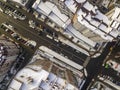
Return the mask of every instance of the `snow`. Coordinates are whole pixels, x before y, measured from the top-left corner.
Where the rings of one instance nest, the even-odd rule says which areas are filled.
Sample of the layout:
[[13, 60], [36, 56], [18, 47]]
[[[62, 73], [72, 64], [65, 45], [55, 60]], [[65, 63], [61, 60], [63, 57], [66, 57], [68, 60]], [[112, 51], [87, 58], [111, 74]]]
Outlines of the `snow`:
[[69, 31], [81, 40], [90, 45], [93, 47], [97, 44], [83, 35], [78, 31], [74, 29], [75, 28], [71, 26], [73, 25], [70, 25], [67, 27]]
[[61, 79], [63, 78], [58, 78], [56, 82], [56, 84], [63, 86], [65, 86], [65, 80]]
[[120, 23], [116, 22], [118, 21], [113, 21], [112, 25], [110, 26], [113, 28], [117, 29], [120, 24]]
[[77, 11], [77, 13], [78, 17], [84, 15], [82, 16], [86, 16], [86, 15], [85, 11], [84, 13], [81, 9]]
[[75, 87], [70, 84], [67, 84], [66, 89], [67, 90], [75, 89], [75, 90], [77, 89], [73, 88]]
[[50, 73], [48, 77], [49, 82], [52, 82], [58, 77], [52, 73]]
[[40, 87], [44, 90], [51, 90], [51, 85], [50, 87], [49, 83], [43, 82], [40, 84]]
[[88, 2], [87, 2], [82, 6], [89, 11], [91, 11], [93, 9], [93, 5]]
[[[78, 46], [67, 40], [65, 40], [63, 38], [59, 37], [59, 40], [63, 43], [65, 43], [67, 45], [74, 48], [75, 49], [89, 56], [89, 53], [87, 51], [79, 47]], [[80, 44], [80, 41], [78, 44], [82, 45], [83, 47], [87, 48], [89, 51], [90, 47], [85, 44], [82, 43]], [[73, 40], [74, 42], [76, 43], [76, 41], [78, 41], [79, 39], [77, 39], [75, 36]], [[70, 34], [70, 32], [68, 32], [68, 34]], [[76, 39], [76, 41], [74, 41], [74, 39]], [[66, 32], [67, 33], [67, 32]]]
[[[16, 75], [16, 79], [27, 84], [29, 89], [31, 89], [37, 87], [38, 87], [39, 83], [43, 80], [47, 80], [46, 79], [49, 74], [47, 71], [43, 70], [42, 70], [38, 72], [31, 70], [33, 69], [26, 68], [22, 70]], [[29, 78], [33, 79], [33, 82], [31, 82]]]
[[[8, 88], [8, 90], [14, 89], [17, 90], [36, 90], [40, 89], [41, 90], [41, 89], [48, 90], [58, 90], [59, 87], [59, 90], [66, 89], [70, 88], [68, 89], [71, 90], [78, 90], [78, 89], [65, 80], [57, 76], [51, 72], [50, 72], [43, 70], [42, 65], [38, 65], [37, 63], [37, 66], [34, 62], [36, 61], [37, 61], [37, 57], [36, 60], [33, 62], [29, 64], [20, 71], [19, 71], [15, 77], [12, 81]], [[42, 58], [40, 55], [40, 50], [38, 50], [35, 54], [32, 59], [34, 59], [35, 59], [36, 56], [36, 55]], [[42, 49], [47, 50], [48, 53], [49, 51], [49, 50], [45, 48]]]
[[36, 10], [38, 13], [42, 13], [47, 16], [53, 21], [60, 26], [64, 28], [64, 26], [67, 25], [65, 24], [69, 22], [67, 22], [69, 18], [69, 17], [64, 14], [62, 14], [55, 4], [52, 3], [48, 1], [44, 2], [46, 3], [42, 2], [39, 1], [39, 4], [38, 1], [36, 1], [36, 3], [34, 3], [32, 7], [35, 9], [36, 9]]
[[52, 9], [53, 7], [54, 9], [54, 4], [53, 4], [49, 2], [45, 2], [47, 3], [40, 2], [37, 8], [36, 9], [37, 12], [39, 8], [41, 10], [45, 13], [46, 17], [47, 16], [51, 13]]
[[[116, 7], [115, 10], [114, 15], [113, 13], [112, 19], [116, 19], [120, 13], [120, 8], [118, 7]], [[119, 20], [120, 20], [120, 19], [119, 18]]]
[[64, 22], [65, 22], [69, 19], [68, 18], [65, 14], [62, 14], [58, 8], [56, 7], [58, 6], [54, 6], [54, 9], [53, 7], [52, 12], [54, 12], [54, 14], [58, 17]]
[[74, 0], [66, 0], [65, 3], [66, 6], [74, 13], [75, 13], [77, 9], [76, 4], [74, 4]]
[[95, 18], [97, 18], [102, 21], [108, 25], [109, 25], [110, 22], [108, 18], [106, 18], [108, 17], [103, 14], [98, 10], [96, 11], [97, 15], [96, 13]]
[[98, 27], [100, 24], [100, 22], [98, 22], [92, 19], [91, 21], [91, 25], [92, 24]]
[[16, 2], [22, 5], [23, 6], [25, 6], [28, 1], [29, 0], [10, 0]]
[[59, 54], [44, 46], [40, 46], [42, 47], [39, 47], [39, 49], [47, 53], [48, 53], [57, 58], [63, 62], [79, 70], [80, 70], [84, 67], [76, 63], [71, 60], [66, 58]]
[[75, 0], [79, 3], [82, 3], [86, 1], [87, 0]]
[[[22, 84], [22, 83], [15, 80], [13, 80], [11, 84], [13, 84], [13, 87], [11, 87], [15, 89], [13, 90], [19, 90], [21, 88]], [[9, 90], [9, 89], [8, 88], [8, 90]]]
[[53, 13], [52, 12], [49, 16], [49, 18], [53, 20], [54, 22], [60, 26], [64, 26], [64, 22], [61, 20], [60, 19], [60, 18]]

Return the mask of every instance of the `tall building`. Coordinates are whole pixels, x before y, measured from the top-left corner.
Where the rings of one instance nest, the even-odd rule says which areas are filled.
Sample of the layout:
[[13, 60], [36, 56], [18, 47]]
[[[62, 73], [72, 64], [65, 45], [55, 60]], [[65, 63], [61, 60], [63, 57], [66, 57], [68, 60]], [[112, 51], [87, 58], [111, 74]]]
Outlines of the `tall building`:
[[13, 64], [17, 57], [19, 52], [18, 46], [13, 42], [8, 39], [4, 38], [5, 37], [0, 37], [0, 80], [2, 80], [2, 79], [7, 72], [10, 68], [12, 64]]
[[72, 37], [72, 41], [74, 42], [83, 49], [90, 52], [89, 53], [89, 54], [93, 53], [95, 54], [96, 52], [100, 55], [102, 48], [104, 48], [106, 42], [109, 42], [114, 40], [118, 37], [119, 33], [118, 29], [114, 30], [112, 28], [110, 25], [111, 24], [111, 20], [109, 20], [109, 17], [102, 13], [97, 6], [99, 3], [108, 5], [106, 7], [111, 3], [108, 1], [102, 0], [104, 1], [100, 2], [100, 0], [96, 0], [98, 1], [97, 4], [92, 4], [90, 0], [43, 0], [36, 0], [32, 7], [41, 15], [43, 15], [46, 17], [47, 17], [53, 22], [64, 30], [64, 34], [68, 36], [68, 35]]
[[[54, 52], [55, 55], [56, 56], [52, 56], [53, 55], [53, 51], [52, 51], [46, 48], [48, 47], [41, 46], [36, 52], [33, 57], [31, 61], [27, 66], [17, 73], [17, 74], [11, 83], [8, 88], [8, 90], [79, 90], [79, 89], [84, 81], [84, 76], [82, 72], [78, 70], [71, 66], [71, 67], [69, 66], [71, 62], [66, 63], [65, 59], [62, 58], [62, 55], [61, 57]], [[47, 50], [47, 52], [43, 51], [42, 50], [41, 52], [42, 48], [46, 50]], [[64, 60], [62, 61], [58, 60], [61, 58]], [[49, 52], [51, 52], [51, 56], [50, 53]], [[60, 57], [57, 57], [58, 56]]]

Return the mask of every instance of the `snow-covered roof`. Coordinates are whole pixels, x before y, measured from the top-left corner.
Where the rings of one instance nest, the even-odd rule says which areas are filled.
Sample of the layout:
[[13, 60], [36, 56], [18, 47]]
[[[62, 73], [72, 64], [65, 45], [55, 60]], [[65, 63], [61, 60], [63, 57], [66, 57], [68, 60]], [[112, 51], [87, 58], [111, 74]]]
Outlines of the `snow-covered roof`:
[[79, 70], [83, 69], [83, 66], [80, 65], [76, 63], [71, 60], [66, 58], [59, 54], [48, 48], [44, 46], [42, 46], [38, 48], [46, 53], [50, 54], [52, 56], [57, 58], [61, 61]]
[[[99, 35], [106, 40], [112, 41], [114, 37], [117, 37], [118, 36], [118, 32], [111, 32], [112, 28], [111, 30], [109, 26], [110, 25], [110, 21], [107, 16], [106, 16], [99, 11], [96, 6], [94, 6], [88, 2], [84, 2], [86, 3], [83, 5], [84, 8], [81, 7], [77, 12], [78, 17], [77, 18], [78, 22], [90, 29], [92, 31]], [[114, 27], [114, 28], [119, 26], [119, 24], [114, 24], [117, 22], [114, 22], [112, 26]], [[107, 35], [107, 33], [110, 33], [110, 35]], [[92, 10], [92, 14], [91, 12]]]
[[[66, 89], [64, 88], [69, 88], [71, 90], [78, 90], [76, 87], [70, 84], [65, 80], [57, 76], [52, 73], [49, 73], [49, 72], [42, 69], [38, 71], [36, 71], [31, 67], [27, 68], [29, 67], [26, 67], [19, 72], [18, 73], [13, 80], [10, 85], [8, 89], [9, 90], [12, 88], [12, 89], [19, 90], [17, 89], [26, 90], [38, 90], [35, 88], [41, 88], [45, 90], [53, 90], [55, 88], [61, 88], [60, 90], [63, 88]], [[38, 66], [41, 67], [43, 66]], [[71, 87], [68, 87], [69, 86]]]
[[10, 0], [16, 2], [23, 6], [25, 6], [27, 4], [28, 0]]
[[50, 73], [48, 77], [49, 82], [52, 82], [56, 80], [57, 76], [55, 74], [51, 73]]
[[79, 3], [82, 3], [86, 1], [87, 0], [75, 0]]
[[[14, 80], [11, 83], [11, 84], [15, 84], [15, 85], [13, 85], [13, 87], [12, 88], [14, 88], [14, 90], [19, 90], [21, 88], [22, 84], [21, 82]], [[12, 89], [13, 90], [13, 89]]]
[[[16, 85], [18, 84], [14, 81], [16, 80], [20, 80], [18, 81], [22, 82], [21, 88], [24, 88], [21, 90], [30, 90], [34, 89], [38, 87], [42, 80], [46, 80], [49, 74], [47, 71], [43, 70], [38, 71], [38, 72], [33, 70], [29, 68], [25, 68], [23, 69], [17, 74], [15, 78], [12, 82], [10, 86], [12, 88], [14, 88], [15, 84]], [[19, 88], [15, 89], [17, 90]]]
[[87, 2], [82, 6], [89, 11], [91, 11], [92, 10], [94, 6], [88, 2]]
[[69, 25], [67, 28], [69, 31], [77, 37], [79, 37], [77, 38], [83, 41], [89, 45], [91, 45], [93, 48], [96, 44], [96, 42], [94, 42], [83, 35], [78, 31], [76, 30], [75, 29], [72, 25]]
[[56, 83], [57, 84], [63, 86], [65, 86], [66, 83], [64, 79], [60, 78], [57, 78]]
[[65, 4], [74, 14], [76, 12], [77, 8], [75, 2], [74, 4], [74, 0], [66, 0], [65, 3]]
[[43, 2], [39, 0], [37, 0], [33, 5], [32, 7], [39, 13], [42, 13], [49, 17], [49, 18], [57, 24], [62, 27], [66, 25], [64, 24], [68, 21], [69, 17], [66, 15], [61, 13], [61, 12], [57, 7], [56, 5], [48, 1], [44, 2]]

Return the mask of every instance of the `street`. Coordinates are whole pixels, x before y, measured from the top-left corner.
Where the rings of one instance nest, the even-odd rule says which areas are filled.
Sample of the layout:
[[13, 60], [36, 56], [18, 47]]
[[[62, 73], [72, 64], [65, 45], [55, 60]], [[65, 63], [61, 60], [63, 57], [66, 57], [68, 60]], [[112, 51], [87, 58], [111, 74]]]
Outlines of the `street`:
[[[60, 54], [61, 54], [68, 57], [68, 58], [81, 65], [83, 65], [83, 64], [87, 57], [86, 55], [80, 52], [76, 52], [76, 50], [66, 45], [63, 45], [63, 44], [50, 39], [45, 36], [42, 36], [38, 35], [38, 31], [29, 27], [28, 21], [31, 20], [35, 20], [38, 24], [42, 25], [47, 28], [48, 28], [53, 31], [56, 31], [54, 30], [44, 23], [40, 21], [35, 18], [34, 17], [30, 12], [28, 15], [27, 11], [25, 14], [25, 11], [21, 9], [21, 13], [23, 11], [26, 16], [27, 16], [26, 20], [22, 21], [14, 19], [14, 18], [7, 15], [3, 13], [0, 13], [0, 24], [6, 22], [8, 22], [9, 23], [17, 29], [14, 30], [22, 36], [31, 40], [33, 40], [37, 42], [37, 47], [35, 48], [37, 48], [42, 45], [46, 46], [59, 53]], [[58, 32], [57, 34], [59, 34]]]
[[99, 57], [95, 58], [91, 58], [91, 59], [86, 68], [88, 73], [88, 78], [87, 76], [86, 81], [82, 89], [80, 90], [87, 90], [87, 89], [93, 78], [94, 78], [95, 80], [98, 75], [99, 74], [100, 74], [102, 67], [103, 62], [107, 56], [110, 51], [110, 48], [114, 46], [116, 42], [109, 42], [106, 46], [102, 53]]

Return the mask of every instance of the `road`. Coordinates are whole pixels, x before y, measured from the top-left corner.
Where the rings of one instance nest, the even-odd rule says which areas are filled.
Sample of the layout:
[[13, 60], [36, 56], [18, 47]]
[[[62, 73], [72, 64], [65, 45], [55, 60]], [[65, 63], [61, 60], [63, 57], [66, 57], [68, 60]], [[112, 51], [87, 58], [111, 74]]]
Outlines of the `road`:
[[88, 73], [88, 78], [87, 76], [86, 81], [82, 89], [80, 90], [87, 90], [87, 89], [93, 78], [95, 79], [101, 71], [103, 62], [109, 53], [110, 52], [110, 48], [114, 46], [115, 44], [115, 42], [109, 42], [106, 46], [102, 53], [99, 57], [95, 58], [92, 58], [88, 64], [86, 68]]
[[[46, 46], [52, 49], [53, 50], [54, 50], [60, 53], [65, 54], [63, 55], [68, 57], [68, 58], [81, 65], [83, 65], [84, 61], [86, 60], [87, 56], [82, 53], [78, 52], [76, 52], [76, 50], [66, 45], [61, 44], [63, 43], [58, 43], [53, 40], [50, 39], [44, 36], [42, 36], [38, 35], [38, 31], [35, 30], [29, 27], [28, 21], [31, 19], [36, 21], [38, 23], [46, 27], [47, 28], [51, 29], [49, 30], [53, 29], [51, 28], [47, 25], [46, 24], [41, 22], [35, 19], [33, 15], [29, 13], [29, 14], [23, 10], [20, 10], [24, 12], [24, 13], [27, 17], [27, 19], [23, 21], [13, 19], [13, 18], [3, 13], [0, 13], [0, 18], [1, 16], [0, 20], [0, 24], [4, 22], [7, 22], [14, 26], [16, 28], [16, 32], [23, 36], [23, 37], [33, 40], [37, 42], [37, 48], [42, 45]], [[53, 31], [55, 31], [55, 30], [51, 30]]]

